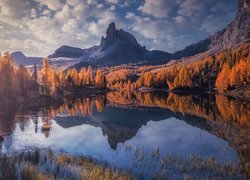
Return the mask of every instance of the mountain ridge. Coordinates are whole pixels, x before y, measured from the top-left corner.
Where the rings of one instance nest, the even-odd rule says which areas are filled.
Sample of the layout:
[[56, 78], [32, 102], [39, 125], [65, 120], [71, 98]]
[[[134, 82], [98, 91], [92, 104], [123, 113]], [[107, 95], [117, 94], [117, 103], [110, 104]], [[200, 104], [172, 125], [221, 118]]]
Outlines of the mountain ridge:
[[[100, 44], [96, 46], [93, 46], [87, 49], [74, 48], [69, 46], [62, 46], [56, 50], [54, 54], [47, 56], [50, 58], [55, 58], [62, 57], [61, 55], [64, 54], [63, 57], [79, 58], [84, 62], [88, 62], [93, 65], [115, 65], [133, 63], [143, 62], [152, 63], [153, 60], [156, 64], [164, 62], [166, 58], [170, 57], [171, 54], [166, 52], [157, 50], [151, 51], [147, 50], [145, 46], [141, 46], [133, 35], [127, 32], [122, 29], [116, 29], [115, 23], [113, 22], [109, 24], [109, 25], [106, 31], [106, 36], [101, 38]], [[72, 55], [71, 49], [73, 52], [78, 51], [80, 56]], [[64, 47], [69, 47], [64, 51]]]
[[23, 65], [25, 66], [37, 64], [40, 64], [42, 59], [42, 57], [30, 57], [26, 56], [23, 52], [19, 51], [18, 51], [11, 53], [11, 54], [15, 61], [16, 65], [24, 64]]
[[[110, 23], [106, 31], [106, 37], [102, 36], [99, 45], [84, 49], [64, 45], [56, 49], [54, 53], [48, 56], [48, 58], [53, 59], [61, 57], [67, 58], [78, 59], [82, 61], [75, 66], [80, 66], [86, 64], [107, 66], [134, 63], [139, 63], [151, 65], [165, 64], [171, 60], [178, 60], [184, 58], [190, 58], [198, 55], [198, 57], [206, 52], [206, 53], [211, 55], [223, 50], [237, 47], [243, 43], [250, 43], [250, 0], [238, 0], [238, 9], [236, 14], [234, 20], [223, 29], [196, 43], [190, 45], [181, 50], [176, 51], [172, 54], [164, 51], [154, 50], [151, 51], [147, 50], [145, 46], [140, 45], [136, 39], [132, 34], [121, 29], [117, 29], [114, 22]], [[34, 64], [33, 57], [28, 57], [15, 53], [14, 58], [19, 65], [22, 61], [24, 65]]]

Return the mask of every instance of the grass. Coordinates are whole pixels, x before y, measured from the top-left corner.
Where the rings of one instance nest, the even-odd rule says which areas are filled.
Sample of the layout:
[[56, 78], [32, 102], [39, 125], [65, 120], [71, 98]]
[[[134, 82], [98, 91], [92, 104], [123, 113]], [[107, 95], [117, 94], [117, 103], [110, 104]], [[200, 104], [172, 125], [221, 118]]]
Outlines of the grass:
[[26, 152], [17, 153], [9, 155], [4, 154], [0, 155], [0, 179], [36, 179], [40, 180], [47, 179], [92, 179], [115, 179], [126, 180], [132, 179], [132, 177], [129, 173], [113, 168], [107, 163], [98, 161], [87, 157], [79, 156], [72, 156], [66, 153], [60, 152], [56, 152], [50, 149], [33, 149], [32, 151]]
[[[194, 155], [190, 155], [189, 157], [179, 157], [172, 155], [162, 156], [158, 147], [150, 152], [145, 152], [141, 149], [127, 146], [126, 151], [130, 151], [136, 156], [129, 169], [120, 169], [110, 165], [109, 163], [97, 160], [92, 158], [79, 155], [71, 155], [64, 152], [60, 152], [49, 149], [33, 149], [27, 152], [22, 152], [10, 154], [0, 154], [0, 179], [42, 179], [92, 179], [105, 179], [109, 180], [116, 179], [123, 180], [151, 178], [152, 179], [228, 179], [244, 179], [237, 164], [230, 162], [223, 164], [220, 163], [213, 158], [209, 157], [198, 157]], [[143, 170], [140, 172], [136, 171], [139, 169]]]

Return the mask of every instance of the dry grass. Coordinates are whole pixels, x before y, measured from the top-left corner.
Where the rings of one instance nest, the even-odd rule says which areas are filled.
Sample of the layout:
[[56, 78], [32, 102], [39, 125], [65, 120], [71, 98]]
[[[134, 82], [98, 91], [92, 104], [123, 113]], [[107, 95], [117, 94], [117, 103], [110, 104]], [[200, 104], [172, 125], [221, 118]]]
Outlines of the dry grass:
[[35, 149], [28, 152], [24, 152], [7, 155], [0, 155], [0, 179], [36, 179], [41, 180], [46, 179], [50, 180], [51, 179], [117, 179], [126, 180], [132, 179], [131, 175], [127, 173], [110, 166], [109, 164], [92, 159], [87, 157], [79, 156], [72, 156], [68, 154], [61, 152], [56, 152], [49, 149]]

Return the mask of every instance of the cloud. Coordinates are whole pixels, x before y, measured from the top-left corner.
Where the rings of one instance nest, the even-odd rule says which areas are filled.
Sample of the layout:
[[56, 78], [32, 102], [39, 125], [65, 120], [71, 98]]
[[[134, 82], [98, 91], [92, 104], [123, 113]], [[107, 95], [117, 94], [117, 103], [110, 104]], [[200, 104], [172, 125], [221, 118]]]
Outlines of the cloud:
[[59, 10], [62, 6], [62, 3], [58, 0], [36, 0], [36, 3], [37, 1], [40, 5], [45, 6], [49, 9], [53, 11]]
[[0, 52], [4, 49], [9, 49], [13, 51], [18, 50], [24, 51], [26, 55], [38, 55], [46, 56], [61, 45], [68, 45], [86, 48], [99, 43], [101, 36], [105, 34], [108, 24], [114, 21], [118, 27], [130, 32], [134, 35], [142, 45], [146, 45], [150, 49], [159, 49], [169, 51], [173, 51], [178, 50], [189, 44], [205, 38], [210, 34], [222, 28], [231, 21], [235, 13], [236, 5], [234, 0], [206, 0], [202, 1], [198, 0], [155, 0], [133, 1], [108, 0], [29, 0], [0, 0]]
[[[97, 15], [98, 20], [95, 22], [90, 22], [89, 25], [88, 31], [92, 34], [96, 36], [104, 35], [104, 34], [106, 31], [107, 25], [116, 20], [117, 22], [117, 18], [115, 14], [111, 11], [105, 11], [101, 13], [102, 14]], [[117, 24], [119, 24], [118, 22]]]
[[114, 5], [112, 5], [109, 9], [112, 11], [114, 11], [116, 9]]
[[202, 14], [203, 13], [198, 13], [205, 10], [206, 9], [206, 5], [205, 7], [207, 1], [193, 0], [186, 0], [182, 2], [179, 5], [179, 9], [178, 14], [185, 16], [201, 16]]
[[22, 19], [28, 16], [29, 12], [29, 5], [26, 0], [1, 0], [0, 3], [0, 21], [8, 23], [13, 24], [19, 23]]
[[175, 7], [176, 6], [176, 2], [171, 0], [145, 0], [145, 3], [137, 9], [140, 11], [145, 14], [151, 15], [158, 18], [166, 18], [169, 14]]
[[119, 0], [106, 0], [107, 3], [114, 4], [118, 4], [119, 2]]

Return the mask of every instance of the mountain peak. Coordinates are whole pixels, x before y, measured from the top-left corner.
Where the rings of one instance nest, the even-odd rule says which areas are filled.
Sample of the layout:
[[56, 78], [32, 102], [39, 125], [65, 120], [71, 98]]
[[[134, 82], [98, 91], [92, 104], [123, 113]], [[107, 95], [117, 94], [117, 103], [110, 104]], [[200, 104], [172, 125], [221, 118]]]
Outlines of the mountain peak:
[[250, 0], [238, 0], [238, 13], [243, 12], [245, 12], [250, 11]]
[[116, 27], [114, 22], [113, 22], [109, 24], [106, 34], [107, 35], [110, 33], [117, 31]]
[[142, 48], [140, 44], [139, 44], [134, 36], [128, 32], [127, 32], [122, 29], [116, 29], [115, 23], [113, 22], [111, 23], [110, 23], [107, 29], [106, 33], [106, 37], [102, 37], [101, 40], [101, 44], [102, 50], [104, 50], [108, 48], [114, 44], [117, 43], [123, 43], [120, 45], [127, 45], [134, 46], [140, 48]]
[[101, 45], [104, 49], [105, 48], [110, 45], [114, 43], [116, 40], [118, 36], [118, 30], [117, 30], [114, 22], [110, 23], [106, 31], [106, 35], [105, 39], [104, 37], [102, 37], [101, 41]]

